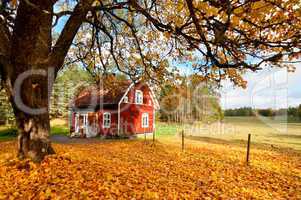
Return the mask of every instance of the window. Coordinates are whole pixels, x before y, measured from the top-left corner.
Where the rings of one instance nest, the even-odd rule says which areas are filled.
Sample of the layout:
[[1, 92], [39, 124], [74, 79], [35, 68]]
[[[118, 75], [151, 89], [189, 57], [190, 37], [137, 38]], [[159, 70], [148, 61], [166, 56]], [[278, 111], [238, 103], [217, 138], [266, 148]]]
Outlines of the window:
[[149, 126], [149, 114], [147, 113], [143, 113], [142, 116], [142, 128], [148, 128]]
[[138, 90], [136, 90], [135, 97], [135, 103], [140, 104], [144, 103], [143, 102], [143, 95], [142, 91]]
[[107, 112], [103, 114], [103, 128], [110, 128], [111, 122], [111, 114]]

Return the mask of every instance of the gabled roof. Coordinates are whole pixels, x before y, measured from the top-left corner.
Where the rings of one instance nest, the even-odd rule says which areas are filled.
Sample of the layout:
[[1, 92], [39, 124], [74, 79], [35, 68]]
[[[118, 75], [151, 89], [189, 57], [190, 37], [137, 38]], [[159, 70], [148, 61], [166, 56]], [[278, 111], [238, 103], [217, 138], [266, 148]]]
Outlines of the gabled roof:
[[111, 82], [110, 84], [101, 86], [91, 86], [87, 88], [86, 88], [79, 93], [72, 103], [72, 107], [75, 108], [83, 108], [94, 107], [92, 108], [97, 109], [101, 106], [106, 107], [110, 107], [115, 108], [114, 104], [115, 105], [119, 105], [118, 104], [125, 93], [132, 83], [132, 81], [119, 81]]

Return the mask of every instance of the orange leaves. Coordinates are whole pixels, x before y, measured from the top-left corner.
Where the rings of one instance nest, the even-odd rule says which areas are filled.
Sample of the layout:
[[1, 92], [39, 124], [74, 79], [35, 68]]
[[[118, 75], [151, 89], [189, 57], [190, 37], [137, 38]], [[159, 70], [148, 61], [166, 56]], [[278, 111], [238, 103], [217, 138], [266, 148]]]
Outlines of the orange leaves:
[[208, 2], [198, 1], [197, 1], [196, 5], [195, 5], [197, 9], [199, 9], [205, 13], [207, 13], [205, 14], [209, 17], [210, 16], [214, 16], [218, 15], [218, 8], [214, 7], [215, 6], [210, 6]]
[[17, 4], [17, 0], [11, 0], [11, 4], [14, 6], [18, 5]]
[[47, 157], [39, 166], [28, 161], [12, 161], [5, 151], [14, 149], [14, 143], [0, 143], [0, 158], [10, 159], [0, 163], [0, 199], [27, 199], [31, 198], [40, 199], [163, 199], [216, 199], [220, 198], [227, 199], [257, 199], [296, 199], [298, 195], [300, 186], [300, 157], [266, 151], [253, 150], [252, 159], [252, 167], [245, 166], [242, 162], [245, 153], [244, 149], [204, 143], [182, 153], [178, 145], [158, 143], [154, 146], [138, 141], [115, 141], [111, 142], [102, 142], [90, 144], [54, 145], [58, 154]]
[[241, 19], [240, 18], [236, 16], [232, 16], [232, 21], [231, 19], [232, 23], [232, 25], [235, 29], [235, 26], [238, 26], [240, 22]]

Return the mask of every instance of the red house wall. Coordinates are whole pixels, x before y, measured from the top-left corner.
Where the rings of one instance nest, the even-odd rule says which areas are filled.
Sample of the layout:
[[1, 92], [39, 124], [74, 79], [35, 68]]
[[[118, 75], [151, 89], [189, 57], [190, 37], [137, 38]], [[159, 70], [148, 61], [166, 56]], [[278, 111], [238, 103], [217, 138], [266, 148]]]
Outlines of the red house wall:
[[[98, 114], [98, 121], [100, 129], [100, 135], [117, 135], [118, 131], [118, 117], [117, 110], [101, 110], [97, 112]], [[111, 115], [111, 124], [110, 128], [104, 128], [103, 125], [103, 115], [105, 112], [109, 112]]]
[[[131, 88], [127, 95], [128, 99], [128, 102], [122, 102], [120, 105], [120, 134], [137, 134], [148, 133], [153, 132], [154, 128], [154, 103], [151, 97], [151, 92], [148, 86], [142, 84], [138, 84]], [[98, 116], [96, 117], [99, 127], [99, 135], [118, 135], [118, 110], [109, 110], [104, 109], [93, 113]], [[103, 128], [103, 113], [110, 112], [111, 114], [111, 124], [110, 128]], [[135, 91], [140, 89], [143, 93], [143, 104], [135, 104]], [[149, 128], [142, 128], [142, 113], [148, 113], [149, 117]], [[72, 112], [72, 117], [71, 130], [74, 131], [75, 129], [75, 113]], [[88, 117], [89, 121], [90, 124], [90, 117]]]
[[[128, 103], [121, 103], [120, 108], [120, 120], [121, 122], [120, 127], [122, 132], [126, 134], [137, 134], [148, 133], [153, 132], [154, 126], [153, 127], [154, 115], [154, 103], [151, 97], [151, 92], [148, 86], [143, 84], [139, 84], [137, 85], [136, 85], [132, 88], [131, 89], [127, 95], [128, 99]], [[135, 101], [135, 91], [140, 89], [143, 93], [143, 104], [136, 104]], [[147, 128], [142, 128], [142, 114], [144, 113], [148, 113], [149, 117], [149, 127]]]
[[[153, 118], [154, 120], [153, 111], [153, 107], [148, 105], [127, 104], [121, 104], [121, 110], [122, 112], [120, 113], [121, 123], [120, 127], [122, 132], [126, 134], [137, 134], [148, 133], [153, 132]], [[148, 113], [149, 117], [149, 127], [147, 128], [142, 128], [142, 114], [144, 113]]]

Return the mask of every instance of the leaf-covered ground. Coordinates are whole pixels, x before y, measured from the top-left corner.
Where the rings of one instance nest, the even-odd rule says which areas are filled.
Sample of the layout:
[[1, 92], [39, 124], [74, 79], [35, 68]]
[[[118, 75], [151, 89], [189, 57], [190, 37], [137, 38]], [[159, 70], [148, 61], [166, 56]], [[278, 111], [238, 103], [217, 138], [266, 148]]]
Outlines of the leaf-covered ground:
[[301, 199], [301, 158], [299, 154], [273, 152], [266, 150], [253, 150], [251, 167], [244, 164], [245, 153], [243, 149], [229, 146], [208, 144], [204, 143], [190, 146], [185, 152], [181, 152], [180, 148], [174, 144], [166, 144], [158, 143], [154, 146], [149, 143], [138, 141], [114, 141], [85, 144], [54, 144], [57, 154], [46, 158], [39, 166], [28, 161], [18, 161], [14, 159], [16, 142], [0, 142], [0, 199], [52, 199], [162, 199], [289, 199]]

